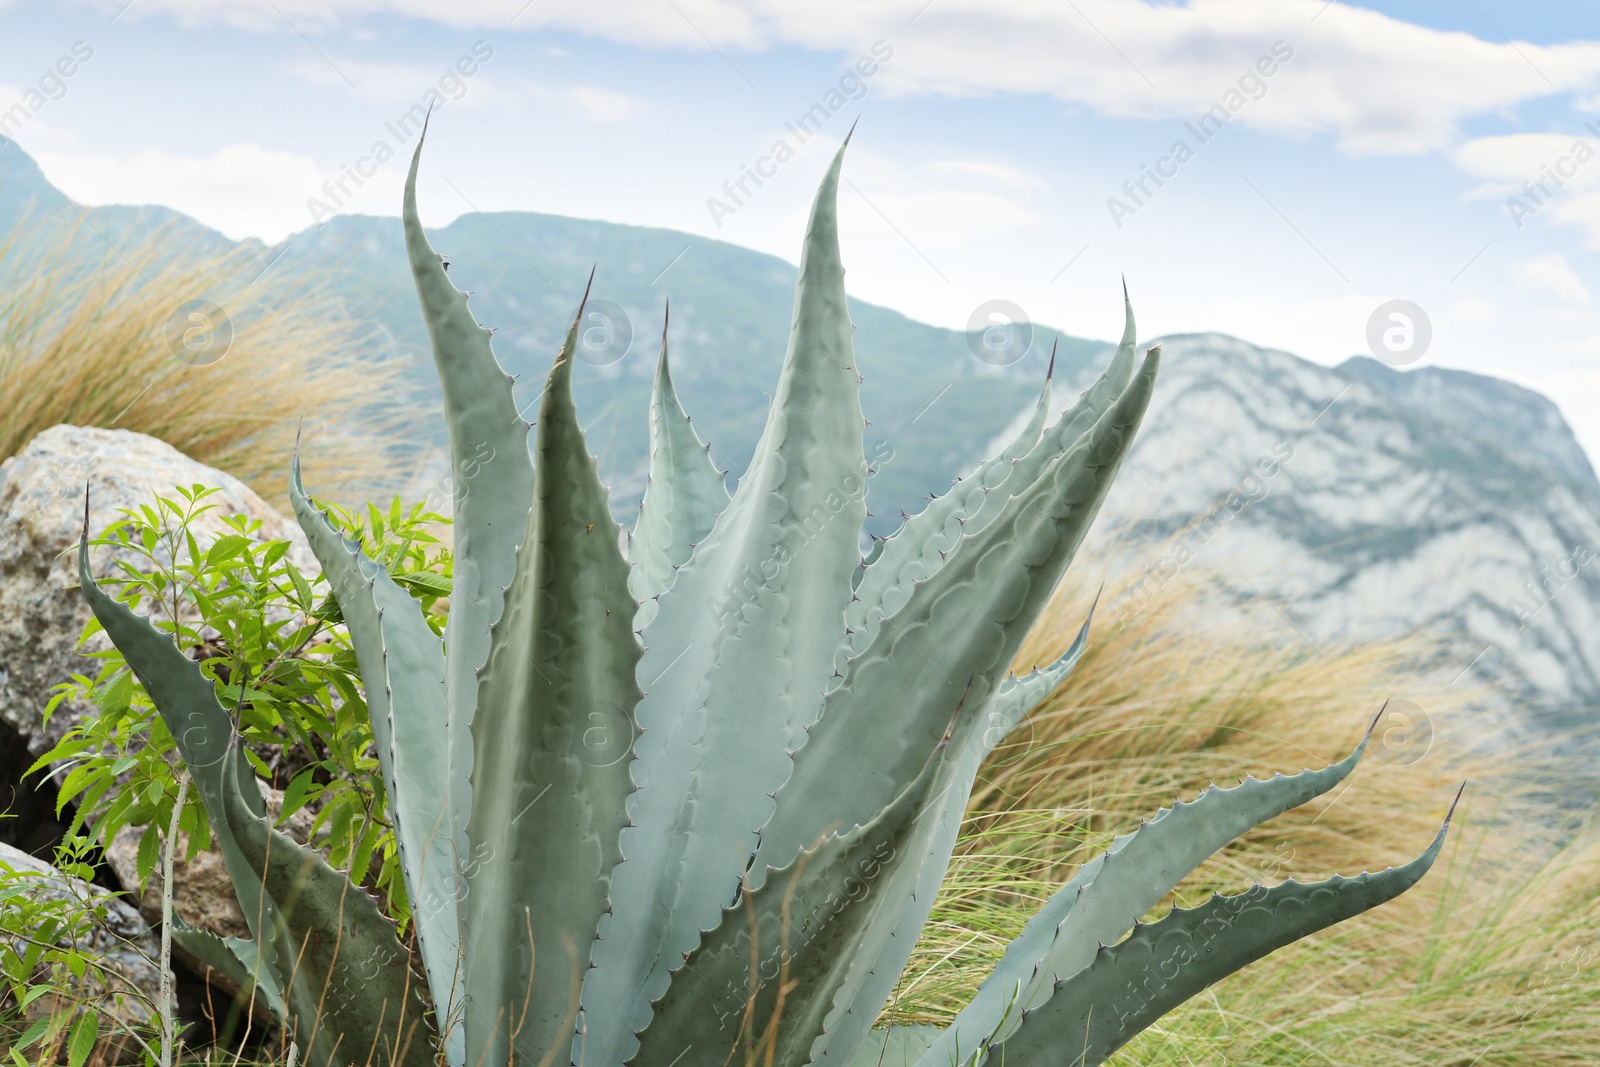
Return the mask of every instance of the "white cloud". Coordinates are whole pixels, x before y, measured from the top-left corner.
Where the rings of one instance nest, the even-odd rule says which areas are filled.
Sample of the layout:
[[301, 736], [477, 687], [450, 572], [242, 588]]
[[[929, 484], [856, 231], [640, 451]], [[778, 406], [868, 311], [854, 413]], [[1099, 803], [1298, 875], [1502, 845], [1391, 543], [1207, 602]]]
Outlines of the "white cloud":
[[1548, 292], [1563, 301], [1586, 305], [1590, 303], [1590, 294], [1562, 254], [1555, 253], [1515, 263], [1512, 267], [1513, 281], [1522, 289]]
[[619, 92], [597, 87], [577, 86], [570, 90], [570, 97], [587, 119], [600, 122], [616, 121], [632, 116], [642, 108], [640, 102]]
[[479, 107], [505, 101], [509, 95], [483, 75], [476, 61], [468, 55], [476, 74], [467, 77], [451, 66], [432, 67], [410, 64], [357, 61], [342, 57], [335, 57], [299, 60], [288, 65], [289, 72], [304, 83], [348, 91], [364, 101], [406, 107], [419, 102], [430, 89], [450, 105], [464, 107]]
[[1542, 133], [1483, 137], [1466, 141], [1451, 153], [1453, 161], [1467, 173], [1486, 180], [1467, 194], [1469, 198], [1502, 199], [1509, 221], [1522, 230], [1535, 218], [1584, 229], [1590, 248], [1600, 248], [1600, 137], [1586, 132], [1584, 136]]
[[0, 83], [0, 135], [16, 141], [32, 154], [44, 149], [71, 145], [76, 141], [70, 130], [50, 123], [50, 106], [53, 101], [46, 100], [45, 104], [36, 111], [25, 101], [24, 90]]
[[[151, 149], [126, 157], [40, 152], [35, 158], [48, 179], [71, 198], [86, 205], [160, 203], [185, 213], [235, 239], [254, 235], [272, 243], [313, 223], [305, 202], [311, 197], [323, 197], [323, 182], [338, 175], [322, 169], [311, 158], [247, 143], [225, 147], [206, 159], [182, 157]], [[401, 195], [402, 178], [390, 169], [379, 169], [344, 206], [344, 210], [390, 214]]]
[[1011, 166], [980, 160], [941, 160], [915, 167], [905, 167], [887, 158], [853, 146], [850, 161], [851, 178], [841, 186], [841, 210], [848, 225], [855, 224], [859, 235], [882, 232], [881, 240], [900, 243], [949, 267], [949, 261], [935, 254], [1015, 235], [1039, 221], [1039, 215], [1015, 190], [1044, 186], [1037, 178]]
[[1004, 163], [982, 160], [937, 160], [929, 163], [926, 168], [930, 175], [984, 178], [1000, 185], [1015, 189], [1042, 189], [1047, 185], [1036, 176]]
[[[975, 95], [998, 93], [1042, 94], [1113, 117], [1182, 120], [1216, 104], [1252, 74], [1251, 66], [1281, 40], [1294, 56], [1265, 83], [1265, 94], [1237, 111], [1240, 122], [1289, 135], [1331, 130], [1351, 153], [1416, 153], [1448, 147], [1462, 121], [1552, 95], [1594, 96], [1600, 89], [1600, 43], [1514, 44], [1411, 24], [1368, 9], [1317, 0], [1192, 0], [1184, 4], [1139, 0], [1083, 0], [1065, 5], [1029, 0], [938, 0], [919, 15], [923, 0], [876, 4], [828, 0], [798, 6], [790, 0], [691, 0], [598, 4], [585, 0], [542, 0], [517, 17], [516, 31], [561, 27], [633, 45], [757, 50], [784, 44], [856, 54], [880, 39], [895, 53], [875, 82], [888, 92]], [[326, 29], [384, 12], [469, 28], [504, 29], [508, 20], [503, 0], [272, 0], [142, 0], [128, 15], [143, 18], [169, 14], [188, 24], [221, 22], [256, 30], [287, 32], [286, 19], [305, 29]]]

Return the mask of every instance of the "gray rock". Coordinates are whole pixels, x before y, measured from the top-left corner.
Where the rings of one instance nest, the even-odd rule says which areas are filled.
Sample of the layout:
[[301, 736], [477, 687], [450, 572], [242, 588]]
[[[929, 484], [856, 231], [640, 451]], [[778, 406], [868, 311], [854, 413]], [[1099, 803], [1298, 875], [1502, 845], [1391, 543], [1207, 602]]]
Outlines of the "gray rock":
[[100, 1012], [101, 1038], [91, 1062], [113, 1064], [142, 1062], [142, 1049], [126, 1030], [157, 1025], [161, 978], [160, 939], [135, 908], [102, 888], [71, 878], [52, 866], [0, 843], [0, 875], [23, 878], [30, 886], [24, 892], [32, 898], [78, 902], [101, 913], [84, 936], [72, 944], [100, 961], [104, 968], [91, 968], [82, 979], [72, 979], [66, 996], [42, 996], [27, 1007], [23, 1026], [56, 1013], [76, 1014], [89, 1004]]
[[[237, 478], [192, 460], [161, 440], [134, 432], [62, 425], [46, 430], [0, 467], [0, 720], [21, 735], [35, 755], [53, 745], [83, 713], [85, 708], [64, 704], [45, 726], [42, 715], [55, 686], [75, 673], [94, 674], [95, 663], [75, 649], [89, 613], [77, 591], [76, 556], [62, 554], [76, 546], [84, 521], [84, 491], [88, 487], [90, 532], [97, 533], [120, 516], [120, 510], [153, 504], [157, 494], [173, 498], [175, 487], [201, 484], [221, 490], [208, 501], [220, 507], [199, 517], [192, 525], [202, 549], [223, 530], [222, 514], [242, 514], [261, 521], [260, 538], [293, 540], [290, 558], [308, 574], [319, 570], [296, 522], [281, 515]], [[98, 576], [108, 573], [112, 550], [102, 547], [93, 550], [93, 572]]]

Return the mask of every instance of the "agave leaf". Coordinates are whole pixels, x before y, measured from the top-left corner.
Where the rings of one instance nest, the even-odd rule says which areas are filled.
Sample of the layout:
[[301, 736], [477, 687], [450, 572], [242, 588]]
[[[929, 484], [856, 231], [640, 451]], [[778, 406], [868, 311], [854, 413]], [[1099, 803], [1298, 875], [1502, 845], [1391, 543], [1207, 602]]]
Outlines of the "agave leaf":
[[571, 379], [581, 307], [546, 384], [537, 423], [535, 502], [481, 683], [473, 732], [477, 741], [464, 923], [468, 1063], [538, 1063], [551, 1048], [567, 1046], [578, 1025], [576, 995], [607, 900], [611, 872], [622, 858], [619, 843], [631, 786], [628, 763], [635, 737], [634, 709], [639, 697], [635, 671], [641, 650], [631, 625], [637, 605], [628, 592], [629, 570], [593, 459], [589, 456], [571, 397]]
[[1084, 651], [1098, 596], [1071, 646], [1054, 662], [1046, 666], [1037, 668], [1023, 676], [1011, 676], [1001, 683], [989, 701], [988, 716], [991, 723], [1010, 722], [1013, 726], [1050, 696], [1074, 670]]
[[[422, 614], [419, 603], [353, 541], [349, 541], [305, 495], [298, 454], [291, 465], [290, 492], [294, 512], [331, 585], [354, 648], [364, 684], [374, 741], [385, 783], [420, 949], [442, 1019], [454, 1020], [457, 1016], [459, 943], [456, 841], [448, 821], [449, 804], [444, 650]], [[454, 1062], [461, 1062], [460, 1026], [449, 1027]]]
[[794, 757], [794, 773], [778, 793], [775, 816], [763, 830], [760, 859], [771, 867], [793, 856], [828, 823], [855, 824], [887, 804], [917, 772], [941, 736], [956, 704], [964, 698], [983, 707], [1002, 679], [1038, 613], [1053, 592], [1094, 517], [1143, 415], [1159, 364], [1159, 351], [1153, 349], [1136, 379], [1087, 435], [1048, 466], [1044, 474], [1008, 503], [992, 524], [962, 537], [941, 569], [917, 587], [911, 600], [881, 627], [870, 646], [850, 663], [846, 676], [825, 698], [823, 713]]
[[[946, 764], [934, 789], [937, 804], [919, 820], [917, 836], [909, 845], [917, 862], [898, 872], [884, 890], [889, 920], [857, 954], [851, 966], [841, 1006], [847, 1009], [830, 1019], [825, 1039], [817, 1050], [816, 1063], [827, 1065], [858, 1063], [862, 1041], [870, 1041], [869, 1030], [889, 998], [922, 931], [946, 873], [978, 770], [990, 753], [1031, 709], [1031, 704], [995, 694], [982, 716], [968, 724], [957, 721], [958, 732], [950, 741], [957, 756]], [[1076, 664], [1086, 646], [1090, 622], [1086, 618], [1073, 644], [1055, 666]], [[930, 1044], [939, 1034], [923, 1033]]]
[[1350, 755], [1330, 767], [1262, 780], [1249, 777], [1231, 789], [1211, 786], [1193, 802], [1180, 802], [1162, 811], [1135, 831], [1117, 838], [1106, 852], [1088, 863], [1033, 916], [973, 997], [923, 1059], [920, 1067], [940, 1067], [962, 1061], [983, 1044], [1003, 1041], [1017, 1026], [1020, 1011], [1035, 1008], [1049, 998], [1056, 983], [1090, 965], [1099, 946], [1118, 942], [1190, 872], [1215, 852], [1251, 828], [1334, 788], [1356, 767], [1369, 741], [1370, 731]]
[[[846, 608], [847, 633], [836, 652], [836, 671], [842, 674], [850, 658], [869, 642], [884, 611], [885, 599], [899, 582], [924, 578], [937, 564], [925, 562], [946, 550], [960, 537], [962, 523], [984, 495], [1006, 479], [1013, 461], [1033, 449], [1040, 441], [1049, 412], [1055, 356], [1053, 347], [1050, 364], [1035, 410], [1019, 434], [999, 454], [981, 463], [971, 475], [957, 480], [948, 492], [931, 500], [922, 511], [908, 519], [888, 537], [876, 539], [855, 578], [856, 597]], [[907, 577], [908, 564], [916, 573]], [[888, 562], [880, 568], [875, 565], [882, 559]]]
[[240, 988], [240, 1000], [247, 1004], [254, 993], [259, 993], [269, 1010], [280, 1020], [287, 1015], [278, 986], [275, 972], [259, 958], [257, 941], [228, 937], [220, 937], [210, 932], [187, 926], [174, 916], [172, 934], [174, 943], [209, 967], [219, 972]]
[[534, 477], [528, 449], [528, 424], [519, 414], [513, 396], [512, 379], [500, 366], [491, 349], [489, 331], [480, 326], [469, 309], [467, 297], [448, 278], [443, 260], [429, 244], [416, 209], [416, 183], [425, 132], [415, 151], [404, 187], [403, 220], [407, 252], [441, 384], [451, 444], [454, 509], [454, 581], [446, 633], [450, 826], [458, 857], [468, 855], [465, 828], [471, 806], [472, 737], [470, 727], [478, 692], [477, 674], [488, 658], [491, 628], [499, 619], [532, 499]]
[[1107, 370], [1056, 425], [1043, 432], [1053, 374], [1054, 350], [1044, 389], [1031, 421], [1011, 444], [906, 522], [878, 548], [856, 584], [857, 599], [848, 606], [846, 616], [849, 629], [836, 656], [836, 670], [843, 675], [848, 661], [870, 645], [884, 619], [895, 615], [910, 597], [915, 586], [937, 571], [963, 534], [975, 533], [995, 517], [1009, 498], [1019, 494], [1039, 477], [1050, 460], [1073, 445], [1125, 390], [1133, 374], [1136, 328], [1132, 310], [1125, 291], [1125, 330]]
[[788, 749], [815, 716], [832, 667], [865, 513], [864, 427], [837, 238], [836, 201], [841, 149], [818, 192], [802, 256], [790, 345], [765, 429], [733, 500], [679, 572], [644, 635], [646, 650], [640, 666], [639, 738], [629, 808], [633, 826], [623, 832], [624, 861], [612, 877], [612, 901], [585, 985], [586, 1059], [590, 1067], [612, 1067], [633, 1055], [634, 1033], [650, 1019], [650, 1002], [665, 993], [669, 973], [733, 898], [773, 804], [771, 796], [789, 772]]
[[729, 503], [724, 475], [711, 460], [710, 447], [696, 432], [675, 391], [668, 362], [667, 329], [665, 323], [651, 402], [650, 467], [638, 517], [629, 536], [630, 558], [634, 570], [629, 587], [642, 607], [635, 626], [643, 628], [655, 614], [653, 598], [669, 588], [677, 568], [688, 562], [693, 546], [709, 535], [716, 517]]
[[[79, 547], [79, 587], [95, 616], [150, 697], [173, 739], [197, 788], [245, 918], [270, 961], [275, 918], [273, 902], [263, 892], [252, 867], [222, 817], [227, 790], [224, 771], [235, 763], [241, 775], [253, 776], [241, 749], [232, 745], [233, 721], [217, 700], [213, 683], [203, 675], [198, 664], [186, 656], [168, 635], [101, 590], [90, 571], [88, 540], [88, 503], [86, 498], [84, 528]], [[254, 815], [265, 817], [267, 811], [258, 791], [245, 797]]]
[[884, 891], [900, 867], [919, 865], [921, 856], [908, 847], [916, 834], [916, 823], [937, 813], [925, 806], [947, 753], [940, 751], [901, 795], [868, 824], [823, 837], [785, 869], [769, 872], [761, 887], [742, 894], [677, 970], [641, 1037], [636, 1063], [678, 1063], [685, 1067], [720, 1067], [743, 1050], [754, 1048], [757, 1061], [765, 1057], [769, 1041], [773, 1064], [795, 1067], [805, 1064], [863, 943], [870, 939], [873, 926], [887, 927], [893, 920], [894, 899]]
[[[1092, 964], [1056, 984], [1053, 994], [1043, 1005], [1025, 1013], [1009, 1039], [987, 1047], [989, 1062], [1016, 1067], [1068, 1063], [1076, 1067], [1095, 1067], [1159, 1017], [1226, 976], [1292, 942], [1384, 903], [1413, 886], [1430, 868], [1442, 847], [1450, 821], [1449, 816], [1425, 853], [1400, 867], [1350, 878], [1340, 876], [1307, 885], [1292, 881], [1270, 888], [1259, 885], [1231, 898], [1215, 895], [1206, 903], [1190, 910], [1177, 909], [1155, 924], [1139, 924], [1124, 941], [1097, 949]], [[933, 1063], [931, 1049], [921, 1062]]]
[[410, 970], [408, 956], [391, 923], [368, 896], [314, 850], [298, 844], [253, 809], [262, 802], [253, 775], [242, 759], [224, 762], [223, 820], [251, 864], [258, 883], [277, 906], [276, 971], [284, 1009], [283, 1022], [301, 1049], [306, 1067], [331, 1067], [376, 1063], [408, 1067], [433, 1067], [432, 1035], [425, 1021], [419, 981]]

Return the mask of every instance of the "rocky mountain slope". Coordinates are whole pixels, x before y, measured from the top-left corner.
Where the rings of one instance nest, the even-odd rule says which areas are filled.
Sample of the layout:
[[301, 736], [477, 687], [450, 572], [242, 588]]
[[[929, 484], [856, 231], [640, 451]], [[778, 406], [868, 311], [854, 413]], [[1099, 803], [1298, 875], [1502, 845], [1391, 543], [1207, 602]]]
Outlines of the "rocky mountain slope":
[[1216, 572], [1243, 597], [1264, 598], [1284, 617], [1286, 638], [1307, 644], [1425, 634], [1448, 640], [1433, 680], [1448, 685], [1495, 688], [1509, 701], [1509, 719], [1491, 725], [1515, 734], [1594, 721], [1600, 683], [1600, 482], [1551, 401], [1498, 379], [1432, 367], [1402, 373], [1362, 356], [1331, 369], [1222, 335], [1182, 335], [1165, 339], [1163, 380], [1125, 474], [1114, 489], [1106, 510], [1152, 546], [1127, 573], [1113, 578], [1106, 592], [1113, 618], [1137, 612], [1153, 590], [1190, 565]]

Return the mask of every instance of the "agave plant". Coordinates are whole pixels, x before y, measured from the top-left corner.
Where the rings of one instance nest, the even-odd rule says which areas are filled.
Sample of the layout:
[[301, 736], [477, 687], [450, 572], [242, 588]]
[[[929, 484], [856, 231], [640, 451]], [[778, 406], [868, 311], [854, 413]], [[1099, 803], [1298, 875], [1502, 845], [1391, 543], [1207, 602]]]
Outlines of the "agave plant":
[[1417, 860], [1379, 873], [1251, 890], [1141, 923], [1188, 872], [1243, 832], [1330, 789], [1352, 771], [1365, 745], [1329, 768], [1245, 782], [1166, 809], [1078, 872], [1029, 923], [967, 1007], [946, 1027], [874, 1028], [940, 887], [981, 760], [1073, 667], [1087, 642], [1088, 622], [1061, 660], [1019, 678], [1008, 667], [1092, 522], [1146, 409], [1160, 359], [1154, 348], [1136, 365], [1133, 313], [1107, 370], [1055, 423], [1048, 423], [1050, 380], [1021, 436], [861, 558], [867, 461], [834, 207], [843, 147], [826, 174], [809, 217], [788, 351], [763, 435], [732, 497], [673, 391], [664, 333], [652, 402], [650, 477], [625, 550], [570, 398], [577, 320], [549, 374], [535, 425], [520, 418], [509, 378], [419, 225], [415, 196], [420, 144], [403, 200], [405, 240], [440, 374], [458, 481], [455, 582], [444, 642], [434, 636], [413, 599], [309, 501], [295, 466], [292, 503], [348, 623], [367, 693], [432, 1010], [393, 927], [350, 879], [274, 828], [214, 687], [168, 637], [97, 588], [81, 545], [82, 591], [152, 697], [194, 776], [254, 936], [248, 941], [179, 930], [181, 944], [265, 998], [309, 1065], [398, 1064], [722, 1067], [733, 1054], [782, 1066], [826, 1065], [1097, 1064], [1175, 1004], [1272, 950], [1390, 899], [1416, 883], [1439, 853], [1445, 830]]

